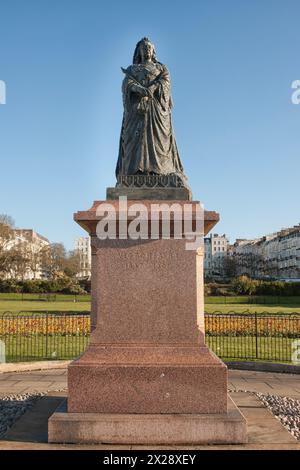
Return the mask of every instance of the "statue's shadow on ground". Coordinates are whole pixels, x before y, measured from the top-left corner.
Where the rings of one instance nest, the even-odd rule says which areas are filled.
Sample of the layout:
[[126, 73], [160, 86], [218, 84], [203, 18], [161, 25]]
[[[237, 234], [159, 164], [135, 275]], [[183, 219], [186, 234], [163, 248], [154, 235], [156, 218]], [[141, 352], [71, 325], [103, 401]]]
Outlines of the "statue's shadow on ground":
[[[20, 416], [5, 434], [0, 437], [0, 440], [11, 441], [25, 442], [48, 443], [48, 420], [58, 407], [62, 404], [66, 397], [67, 392], [52, 392], [52, 394], [39, 398], [33, 405], [33, 406]], [[0, 399], [0, 409], [4, 401]], [[17, 406], [21, 402], [13, 402]], [[26, 401], [22, 401], [23, 405], [26, 405]]]

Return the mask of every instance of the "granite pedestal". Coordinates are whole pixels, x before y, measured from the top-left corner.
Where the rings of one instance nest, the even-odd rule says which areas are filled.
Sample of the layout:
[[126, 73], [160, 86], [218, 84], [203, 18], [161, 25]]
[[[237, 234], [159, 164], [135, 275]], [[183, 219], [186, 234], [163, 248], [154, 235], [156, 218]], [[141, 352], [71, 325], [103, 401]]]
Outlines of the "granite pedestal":
[[[67, 412], [59, 410], [49, 420], [49, 442], [167, 443], [235, 443], [246, 442], [246, 425], [244, 417], [231, 402], [228, 409], [227, 386], [227, 367], [205, 344], [203, 292], [203, 247], [187, 251], [185, 238], [175, 239], [171, 221], [171, 239], [164, 239], [160, 229], [158, 239], [139, 240], [121, 239], [118, 225], [116, 240], [107, 239], [101, 240], [96, 236], [97, 224], [104, 215], [98, 215], [99, 200], [89, 211], [76, 213], [74, 218], [91, 235], [92, 257], [92, 331], [90, 345], [82, 356], [71, 363], [68, 369], [68, 395]], [[218, 221], [218, 214], [205, 211], [204, 228], [205, 235]], [[184, 204], [190, 204], [192, 217], [196, 217], [197, 202], [176, 201], [178, 209]], [[142, 200], [143, 204], [149, 208], [154, 201]], [[110, 201], [118, 211], [118, 201]], [[136, 202], [128, 200], [128, 210]], [[170, 206], [175, 201], [167, 201]]]

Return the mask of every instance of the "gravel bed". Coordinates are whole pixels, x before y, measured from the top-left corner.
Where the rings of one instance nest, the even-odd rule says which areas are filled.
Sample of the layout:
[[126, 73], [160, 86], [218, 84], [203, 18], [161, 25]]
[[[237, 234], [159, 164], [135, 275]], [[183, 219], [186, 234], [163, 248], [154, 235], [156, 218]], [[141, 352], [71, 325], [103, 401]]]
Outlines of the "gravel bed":
[[299, 400], [284, 396], [284, 397], [268, 394], [267, 395], [257, 392], [256, 395], [269, 410], [279, 419], [281, 423], [296, 439], [300, 441], [300, 400]]
[[284, 396], [280, 396], [244, 390], [230, 390], [230, 392], [241, 392], [250, 393], [258, 397], [261, 401], [272, 413], [291, 434], [300, 442], [300, 400], [289, 397]]

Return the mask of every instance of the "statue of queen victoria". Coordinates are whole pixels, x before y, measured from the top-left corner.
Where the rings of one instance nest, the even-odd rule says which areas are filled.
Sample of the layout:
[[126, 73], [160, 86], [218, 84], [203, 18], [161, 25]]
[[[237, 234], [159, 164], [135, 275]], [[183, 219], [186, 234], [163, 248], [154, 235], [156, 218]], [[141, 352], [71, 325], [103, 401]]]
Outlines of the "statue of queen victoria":
[[122, 69], [125, 75], [122, 86], [124, 112], [120, 139], [119, 154], [116, 170], [117, 186], [146, 186], [188, 187], [179, 155], [172, 125], [171, 115], [172, 101], [171, 94], [170, 75], [166, 66], [156, 60], [155, 47], [148, 38], [143, 38], [137, 44], [134, 52], [133, 63], [126, 69]]

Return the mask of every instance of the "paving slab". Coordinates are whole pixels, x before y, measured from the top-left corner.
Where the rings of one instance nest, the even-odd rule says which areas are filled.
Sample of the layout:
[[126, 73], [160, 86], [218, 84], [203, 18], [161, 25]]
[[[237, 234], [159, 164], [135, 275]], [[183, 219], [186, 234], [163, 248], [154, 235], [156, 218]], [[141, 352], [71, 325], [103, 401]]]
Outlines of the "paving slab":
[[49, 380], [51, 378], [49, 377], [48, 376], [48, 381], [36, 381], [26, 380], [20, 381], [20, 385], [22, 385], [22, 387], [32, 387], [32, 389], [35, 389], [37, 387], [41, 387], [46, 388], [54, 384], [54, 382]]
[[53, 360], [49, 361], [45, 360], [43, 361], [24, 362], [10, 363], [0, 363], [0, 377], [2, 373], [14, 372], [29, 371], [53, 370], [60, 369], [66, 369], [71, 361], [57, 360]]
[[251, 407], [258, 408], [262, 408], [266, 407], [264, 405], [258, 397], [249, 393], [241, 392], [231, 392], [230, 395], [232, 399], [235, 403], [237, 406], [241, 408], [246, 406], [246, 407], [250, 408]]
[[12, 387], [16, 385], [19, 385], [20, 387], [20, 382], [19, 380], [15, 381], [17, 380], [7, 380], [1, 384], [0, 387], [2, 387], [7, 388]]
[[248, 384], [241, 384], [240, 382], [238, 383], [234, 383], [236, 391], [237, 390], [257, 392], [265, 394], [277, 394], [273, 392], [277, 389], [273, 389], [264, 383]]
[[50, 391], [63, 390], [67, 388], [67, 386], [66, 382], [54, 382], [52, 385], [47, 388], [47, 391]]

